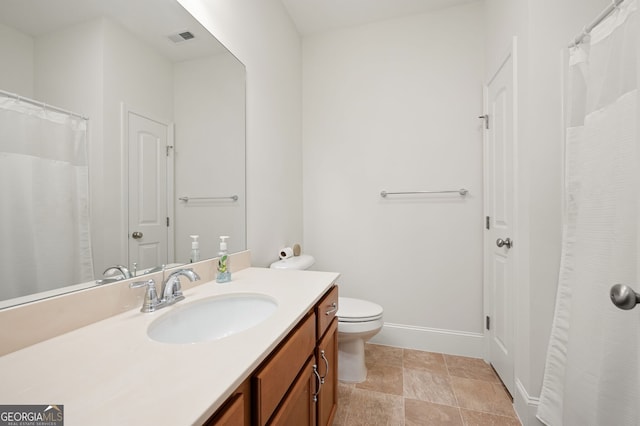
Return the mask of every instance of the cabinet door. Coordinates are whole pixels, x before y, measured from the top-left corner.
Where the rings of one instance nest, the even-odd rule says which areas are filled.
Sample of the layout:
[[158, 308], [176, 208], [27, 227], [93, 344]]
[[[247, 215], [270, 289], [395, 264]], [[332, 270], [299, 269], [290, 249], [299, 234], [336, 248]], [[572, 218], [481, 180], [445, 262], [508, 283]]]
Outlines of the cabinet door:
[[284, 398], [280, 407], [272, 419], [268, 424], [275, 426], [315, 426], [316, 410], [314, 399], [314, 390], [316, 386], [315, 374], [313, 370], [314, 364], [314, 357], [310, 357], [285, 398]]
[[301, 324], [274, 353], [268, 361], [261, 366], [253, 378], [254, 390], [253, 402], [255, 409], [254, 423], [259, 426], [265, 425], [276, 409], [296, 378], [309, 357], [313, 355], [316, 340], [315, 336], [316, 324], [315, 314], [311, 314]]
[[212, 418], [205, 423], [205, 426], [244, 426], [246, 422], [245, 415], [245, 407], [243, 394], [239, 393], [230, 398], [225, 407]]
[[320, 391], [318, 395], [317, 412], [318, 426], [331, 426], [337, 409], [338, 364], [337, 331], [338, 319], [334, 318], [326, 333], [319, 342], [316, 351], [317, 367], [322, 379], [322, 383]]

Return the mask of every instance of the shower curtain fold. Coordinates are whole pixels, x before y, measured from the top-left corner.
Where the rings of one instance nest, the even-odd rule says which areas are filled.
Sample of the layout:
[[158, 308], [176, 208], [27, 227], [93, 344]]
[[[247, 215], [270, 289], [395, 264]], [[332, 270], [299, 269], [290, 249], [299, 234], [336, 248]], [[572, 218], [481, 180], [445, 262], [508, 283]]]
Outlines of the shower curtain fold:
[[638, 88], [640, 77], [640, 23], [636, 0], [629, 0], [595, 28], [585, 42], [570, 50], [568, 115], [565, 144], [565, 210], [562, 253], [554, 319], [547, 355], [545, 372], [537, 415], [544, 424], [551, 426], [594, 425], [640, 425], [640, 309], [623, 313], [609, 301], [608, 291], [614, 283], [624, 283], [640, 289], [640, 251], [638, 235], [640, 216], [640, 101]]
[[71, 284], [93, 280], [93, 269], [89, 217], [89, 184], [87, 154], [87, 120], [48, 110], [11, 98], [0, 97], [0, 193], [3, 197], [0, 205], [0, 266], [4, 280], [0, 288], [0, 301], [49, 290]]

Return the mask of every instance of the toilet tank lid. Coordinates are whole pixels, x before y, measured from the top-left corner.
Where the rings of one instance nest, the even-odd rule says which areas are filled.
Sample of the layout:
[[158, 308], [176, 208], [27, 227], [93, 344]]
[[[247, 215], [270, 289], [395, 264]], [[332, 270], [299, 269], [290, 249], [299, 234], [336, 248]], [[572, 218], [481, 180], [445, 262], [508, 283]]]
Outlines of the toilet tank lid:
[[344, 297], [339, 297], [337, 317], [342, 321], [347, 321], [350, 319], [377, 319], [381, 317], [383, 313], [383, 307], [373, 302], [359, 299]]
[[303, 254], [299, 256], [295, 256], [277, 261], [271, 264], [269, 268], [276, 269], [284, 269], [301, 270], [305, 270], [311, 267], [315, 263], [315, 259], [310, 255]]

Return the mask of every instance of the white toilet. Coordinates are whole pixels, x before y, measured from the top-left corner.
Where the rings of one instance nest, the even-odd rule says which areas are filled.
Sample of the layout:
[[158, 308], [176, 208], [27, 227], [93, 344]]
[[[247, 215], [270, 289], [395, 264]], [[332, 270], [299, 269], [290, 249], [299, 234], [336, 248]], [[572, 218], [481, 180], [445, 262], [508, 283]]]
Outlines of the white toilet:
[[[380, 305], [364, 300], [344, 297], [340, 297], [338, 302], [339, 308], [337, 313], [338, 319], [338, 379], [343, 382], [358, 383], [366, 380], [367, 372], [365, 361], [365, 343], [380, 331], [383, 325], [383, 309]], [[315, 263], [315, 259], [309, 255], [300, 255], [274, 262], [270, 267], [274, 269], [295, 269], [302, 270], [307, 269]]]
[[345, 297], [339, 297], [338, 320], [338, 343], [339, 353], [338, 376], [340, 381], [355, 383], [366, 381], [367, 371], [365, 363], [365, 343], [381, 330], [383, 325], [383, 308], [378, 304], [364, 300]]

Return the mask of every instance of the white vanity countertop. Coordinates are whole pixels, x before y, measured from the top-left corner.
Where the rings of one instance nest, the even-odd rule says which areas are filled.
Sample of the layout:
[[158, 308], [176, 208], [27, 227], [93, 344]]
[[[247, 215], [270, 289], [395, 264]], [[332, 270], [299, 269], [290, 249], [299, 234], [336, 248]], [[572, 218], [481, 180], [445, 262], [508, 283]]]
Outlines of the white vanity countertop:
[[[206, 283], [184, 292], [186, 299], [173, 306], [151, 313], [141, 313], [138, 308], [4, 356], [0, 358], [0, 404], [63, 404], [65, 425], [120, 425], [127, 424], [182, 425], [199, 424], [207, 419], [255, 369], [331, 286], [338, 277], [338, 273], [248, 268], [233, 274], [233, 281], [225, 284]], [[166, 344], [152, 341], [145, 332], [152, 321], [179, 306], [203, 298], [231, 293], [257, 293], [272, 296], [278, 301], [278, 308], [272, 316], [257, 326], [217, 341], [192, 344]]]

